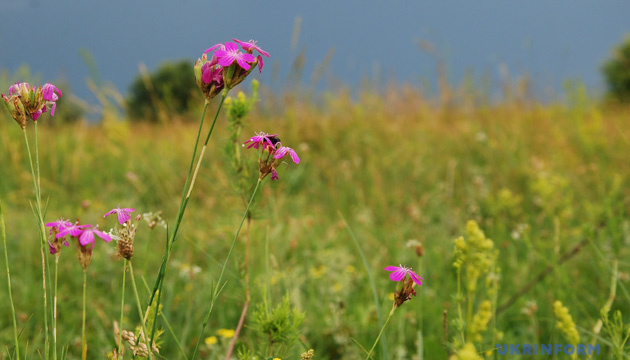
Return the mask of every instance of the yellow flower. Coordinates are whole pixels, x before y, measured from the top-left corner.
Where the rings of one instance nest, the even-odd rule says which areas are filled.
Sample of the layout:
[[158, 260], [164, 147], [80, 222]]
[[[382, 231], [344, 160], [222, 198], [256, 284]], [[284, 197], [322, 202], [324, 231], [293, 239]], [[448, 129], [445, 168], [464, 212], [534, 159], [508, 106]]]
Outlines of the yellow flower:
[[390, 293], [389, 292], [388, 297], [390, 301], [394, 301], [395, 297], [395, 294], [394, 293]]
[[205, 344], [210, 345], [216, 344], [218, 340], [216, 336], [210, 336], [205, 339]]
[[356, 269], [355, 268], [355, 267], [351, 265], [347, 265], [345, 270], [346, 270], [347, 273], [354, 273]]
[[342, 284], [338, 282], [334, 284], [332, 289], [334, 293], [336, 293], [340, 292], [343, 288]]
[[235, 333], [235, 331], [231, 329], [220, 329], [218, 330], [217, 330], [216, 334], [224, 338], [230, 338], [234, 337]]
[[465, 345], [449, 358], [449, 360], [483, 360], [483, 359], [477, 352], [473, 344], [471, 343], [466, 343]]
[[327, 267], [324, 265], [320, 265], [318, 266], [313, 268], [312, 267], [310, 271], [313, 278], [317, 279], [321, 278], [325, 275], [327, 271]]

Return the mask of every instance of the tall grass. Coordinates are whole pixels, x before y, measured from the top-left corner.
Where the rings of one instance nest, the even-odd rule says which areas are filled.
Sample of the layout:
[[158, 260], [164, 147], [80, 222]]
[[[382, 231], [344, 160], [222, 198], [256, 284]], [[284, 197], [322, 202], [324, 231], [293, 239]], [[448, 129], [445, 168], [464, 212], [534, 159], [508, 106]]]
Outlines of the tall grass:
[[[630, 304], [627, 293], [629, 273], [630, 223], [629, 109], [603, 106], [583, 96], [570, 96], [566, 103], [541, 104], [533, 101], [508, 101], [491, 105], [460, 100], [439, 105], [411, 87], [395, 86], [380, 92], [361, 92], [354, 98], [344, 90], [324, 94], [318, 102], [297, 94], [274, 95], [269, 92], [244, 125], [243, 134], [261, 130], [278, 132], [299, 151], [303, 164], [281, 174], [283, 180], [262, 186], [250, 228], [252, 304], [267, 296], [278, 301], [287, 293], [296, 307], [306, 313], [300, 347], [294, 348], [292, 356], [314, 347], [316, 359], [359, 359], [365, 356], [353, 340], [366, 347], [373, 343], [379, 327], [371, 286], [361, 260], [338, 212], [344, 213], [360, 240], [385, 313], [389, 310], [392, 285], [382, 267], [395, 263], [418, 264], [417, 251], [407, 241], [414, 239], [422, 243], [423, 286], [417, 290], [424, 306], [402, 306], [387, 328], [387, 346], [392, 359], [416, 358], [418, 330], [423, 334], [424, 359], [445, 359], [442, 313], [456, 314], [457, 279], [452, 264], [453, 239], [464, 233], [467, 220], [474, 219], [500, 251], [501, 283], [496, 300], [500, 306], [548, 266], [554, 269], [494, 320], [505, 344], [563, 340], [555, 325], [552, 303], [560, 299], [586, 336], [599, 319], [599, 309], [608, 301], [613, 259], [618, 259], [619, 289], [611, 308], [621, 310], [627, 324]], [[161, 210], [171, 220], [177, 212], [188, 158], [197, 132], [194, 124], [177, 123], [158, 125], [134, 124], [111, 118], [102, 124], [39, 125], [42, 199], [50, 199], [47, 216], [50, 220], [72, 212], [87, 223], [99, 219], [104, 211], [121, 202], [145, 212]], [[227, 138], [223, 116], [219, 118], [205, 163], [200, 168], [177, 245], [172, 250], [168, 272], [172, 275], [161, 290], [163, 314], [189, 355], [197, 342], [196, 334], [216, 281], [244, 207], [240, 196], [232, 188], [228, 160], [218, 155]], [[29, 344], [26, 356], [33, 359], [43, 343], [39, 305], [41, 279], [38, 236], [24, 198], [31, 196], [22, 134], [6, 113], [0, 113], [0, 194], [5, 218], [12, 287], [21, 344]], [[113, 248], [98, 245], [107, 251], [96, 251], [89, 273], [90, 303], [87, 325], [91, 353], [100, 359], [117, 346], [113, 323], [120, 320], [120, 268]], [[68, 359], [79, 357], [81, 302], [82, 271], [69, 251], [60, 256], [58, 294], [58, 345], [70, 346]], [[199, 358], [222, 358], [221, 348], [229, 341], [214, 333], [219, 328], [233, 329], [239, 321], [244, 293], [239, 263], [244, 258], [238, 243], [223, 279], [227, 280], [208, 326], [219, 342], [199, 346]], [[164, 249], [165, 230], [143, 228], [136, 234], [135, 278], [153, 280]], [[0, 340], [9, 347], [14, 341], [8, 301], [0, 301]], [[160, 354], [169, 359], [184, 358], [172, 337], [165, 333]], [[590, 242], [570, 260], [555, 266], [564, 253], [586, 238]], [[127, 303], [125, 323], [140, 323], [132, 303]], [[238, 340], [252, 345], [247, 325]], [[263, 256], [268, 233], [270, 258]], [[0, 289], [7, 289], [6, 278], [0, 278]], [[147, 299], [149, 294], [140, 290], [139, 298]], [[267, 283], [268, 295], [259, 288]]]

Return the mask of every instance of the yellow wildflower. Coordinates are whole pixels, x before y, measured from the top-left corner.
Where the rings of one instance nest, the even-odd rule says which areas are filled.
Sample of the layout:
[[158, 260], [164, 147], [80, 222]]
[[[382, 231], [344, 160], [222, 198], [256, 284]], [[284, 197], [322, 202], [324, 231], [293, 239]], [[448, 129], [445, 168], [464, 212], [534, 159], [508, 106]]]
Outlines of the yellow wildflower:
[[230, 338], [234, 337], [235, 333], [235, 331], [231, 329], [220, 329], [218, 330], [217, 330], [216, 334], [224, 338]]
[[210, 345], [216, 344], [218, 341], [217, 337], [215, 336], [210, 336], [205, 339], [205, 344]]

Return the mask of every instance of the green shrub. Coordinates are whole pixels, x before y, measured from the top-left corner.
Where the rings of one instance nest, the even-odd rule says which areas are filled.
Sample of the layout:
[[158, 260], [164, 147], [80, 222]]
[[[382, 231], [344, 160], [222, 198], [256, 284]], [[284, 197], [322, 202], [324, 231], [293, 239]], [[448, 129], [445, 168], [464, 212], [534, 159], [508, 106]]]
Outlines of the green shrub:
[[602, 71], [605, 77], [608, 89], [608, 95], [611, 97], [623, 102], [630, 102], [630, 36], [628, 36], [621, 45], [618, 46], [614, 49], [612, 57], [604, 64]]

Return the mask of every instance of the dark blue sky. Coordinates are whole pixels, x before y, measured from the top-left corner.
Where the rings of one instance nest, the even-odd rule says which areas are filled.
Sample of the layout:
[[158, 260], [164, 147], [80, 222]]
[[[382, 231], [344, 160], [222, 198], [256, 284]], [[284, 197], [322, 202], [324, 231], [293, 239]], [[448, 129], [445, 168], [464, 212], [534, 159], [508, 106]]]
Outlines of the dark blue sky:
[[[95, 58], [102, 78], [113, 83], [122, 93], [126, 92], [141, 62], [154, 70], [162, 61], [186, 58], [195, 60], [209, 46], [235, 37], [243, 40], [256, 39], [261, 47], [272, 54], [262, 75], [257, 75], [263, 83], [271, 85], [274, 62], [280, 68], [276, 88], [284, 84], [288, 69], [298, 51], [305, 49], [307, 57], [304, 82], [308, 83], [314, 68], [321, 63], [330, 49], [335, 50], [327, 73], [356, 88], [362, 77], [379, 77], [418, 85], [425, 79], [434, 82], [436, 75], [435, 60], [418, 46], [420, 41], [432, 42], [446, 62], [450, 81], [457, 84], [469, 69], [478, 78], [487, 72], [498, 85], [500, 64], [505, 64], [512, 75], [529, 74], [538, 91], [552, 87], [559, 93], [564, 79], [582, 79], [588, 87], [597, 91], [604, 88], [599, 69], [613, 46], [630, 33], [630, 2], [623, 0], [598, 1], [566, 0], [545, 1], [541, 0], [519, 1], [491, 0], [469, 1], [400, 1], [286, 0], [268, 1], [134, 0], [83, 1], [73, 0], [0, 0], [0, 67], [14, 72], [21, 64], [27, 64], [47, 81], [66, 77], [79, 97], [90, 98], [84, 81], [88, 74], [88, 68], [79, 54], [79, 49], [87, 49]], [[303, 19], [297, 50], [290, 47], [296, 15]]]

